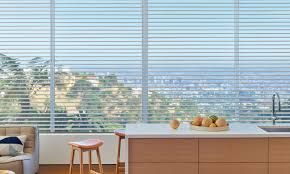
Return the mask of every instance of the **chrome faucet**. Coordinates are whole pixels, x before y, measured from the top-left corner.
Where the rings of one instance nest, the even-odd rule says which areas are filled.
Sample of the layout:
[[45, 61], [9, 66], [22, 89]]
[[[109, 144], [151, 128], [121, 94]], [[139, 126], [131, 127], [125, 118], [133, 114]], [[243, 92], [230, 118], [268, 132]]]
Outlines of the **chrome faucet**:
[[277, 112], [275, 106], [275, 101], [277, 95], [278, 101], [278, 109], [279, 113], [281, 110], [281, 106], [280, 97], [278, 93], [276, 92], [275, 92], [272, 97], [272, 121], [274, 126], [276, 123], [276, 121], [278, 118], [276, 114]]

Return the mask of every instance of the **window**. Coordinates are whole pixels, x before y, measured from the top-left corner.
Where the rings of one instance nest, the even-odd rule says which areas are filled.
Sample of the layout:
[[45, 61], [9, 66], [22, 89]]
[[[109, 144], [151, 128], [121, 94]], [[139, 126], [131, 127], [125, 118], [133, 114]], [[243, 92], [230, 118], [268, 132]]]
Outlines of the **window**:
[[271, 108], [271, 98], [274, 92], [276, 91], [280, 93], [282, 100], [282, 110], [284, 111], [278, 114], [286, 122], [289, 117], [289, 103], [290, 95], [289, 86], [290, 78], [289, 74], [290, 60], [289, 56], [290, 52], [290, 45], [289, 30], [290, 24], [288, 19], [290, 15], [290, 0], [276, 1], [268, 0], [262, 1], [256, 0], [252, 1], [244, 0], [240, 0], [239, 19], [239, 74], [239, 104], [240, 102], [239, 113], [240, 117], [249, 120], [262, 120], [269, 119]]
[[50, 94], [50, 39], [50, 30], [51, 26], [50, 21], [50, 0], [32, 1], [25, 0], [19, 1], [13, 0], [11, 1], [1, 1], [0, 4], [0, 65], [0, 120], [1, 124], [30, 124], [37, 125], [44, 131], [48, 131], [50, 127], [50, 102], [49, 98]]
[[224, 0], [220, 1], [212, 0], [187, 0], [177, 1], [151, 0], [149, 3], [149, 49], [148, 53], [150, 97], [149, 96], [150, 108], [149, 113], [150, 121], [155, 122], [165, 121], [173, 117], [178, 117], [184, 119], [189, 119], [198, 114], [214, 114], [226, 116], [234, 116], [238, 104], [235, 99], [237, 95], [236, 86], [235, 67], [235, 51], [236, 47], [235, 40], [235, 5], [233, 0]]
[[57, 132], [64, 131], [76, 131], [85, 132], [89, 131], [106, 132], [122, 127], [126, 123], [132, 123], [136, 121], [140, 114], [141, 97], [142, 63], [142, 5], [140, 0], [129, 0], [131, 1], [117, 0], [112, 1], [104, 0], [99, 1], [85, 0], [57, 0], [55, 4], [55, 83], [55, 129]]
[[290, 0], [219, 0], [181, 0], [177, 2], [173, 0], [16, 0], [0, 1], [0, 124], [13, 124], [36, 125], [44, 132], [111, 132], [115, 129], [122, 128], [125, 124], [140, 121], [155, 123], [166, 122], [174, 117], [187, 120], [196, 115], [209, 115], [214, 114], [227, 117], [232, 121], [247, 122], [260, 122], [271, 121], [271, 98], [274, 92], [280, 92], [283, 112], [279, 113], [284, 123], [289, 119], [290, 80], [289, 59], [290, 47], [289, 26]]

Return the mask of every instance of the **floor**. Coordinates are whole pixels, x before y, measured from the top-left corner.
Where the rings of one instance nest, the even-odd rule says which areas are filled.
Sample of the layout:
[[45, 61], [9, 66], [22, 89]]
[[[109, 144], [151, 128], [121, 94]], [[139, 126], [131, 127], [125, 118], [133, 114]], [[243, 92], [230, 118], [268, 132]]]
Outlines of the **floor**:
[[[69, 165], [40, 165], [39, 174], [68, 174], [69, 172]], [[104, 165], [104, 173], [107, 174], [115, 174], [115, 165]], [[73, 174], [79, 174], [79, 166], [77, 165], [76, 164], [73, 168]], [[86, 164], [84, 173], [87, 174], [88, 172], [88, 167]], [[94, 167], [96, 168], [96, 164]]]

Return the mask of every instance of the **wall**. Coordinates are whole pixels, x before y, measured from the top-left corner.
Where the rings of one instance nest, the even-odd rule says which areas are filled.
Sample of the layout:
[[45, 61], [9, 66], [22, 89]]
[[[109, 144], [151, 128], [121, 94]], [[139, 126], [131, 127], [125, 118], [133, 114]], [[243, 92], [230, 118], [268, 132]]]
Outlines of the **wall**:
[[[101, 153], [102, 159], [104, 164], [116, 164], [117, 146], [118, 140], [116, 136], [113, 134], [40, 134], [40, 164], [69, 164], [70, 153], [69, 149], [68, 142], [72, 141], [76, 141], [85, 139], [89, 139], [98, 138], [104, 140], [105, 142], [101, 149]], [[78, 155], [76, 152], [75, 162], [78, 162]], [[84, 157], [86, 162], [87, 160], [87, 152]], [[124, 146], [122, 143], [123, 147], [122, 152], [124, 152]], [[93, 159], [95, 163], [95, 153]], [[123, 153], [122, 156], [124, 156]]]

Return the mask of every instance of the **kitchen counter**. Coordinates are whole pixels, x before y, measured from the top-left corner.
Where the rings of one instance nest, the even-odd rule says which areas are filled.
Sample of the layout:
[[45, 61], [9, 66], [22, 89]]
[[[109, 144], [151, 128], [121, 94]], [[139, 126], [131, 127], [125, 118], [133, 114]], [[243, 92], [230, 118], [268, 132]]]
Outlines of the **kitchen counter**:
[[[228, 131], [212, 132], [201, 131], [191, 130], [189, 123], [183, 123], [177, 130], [173, 130], [168, 124], [128, 124], [126, 127], [126, 138], [235, 138], [268, 137], [290, 137], [290, 132], [273, 132], [269, 133], [258, 127], [260, 126], [271, 126], [271, 124], [258, 124], [260, 125], [252, 124], [244, 124], [234, 123], [230, 124], [230, 128]], [[275, 126], [283, 126], [282, 124]]]
[[[168, 124], [128, 124], [126, 127], [126, 139], [125, 137], [126, 151], [125, 168], [126, 174], [177, 174], [211, 174], [209, 173], [221, 174], [289, 174], [290, 170], [290, 132], [266, 132], [258, 126], [273, 126], [270, 124], [247, 124], [231, 123], [229, 131], [211, 132], [191, 130], [189, 123], [184, 123], [176, 130], [171, 129]], [[279, 124], [278, 126], [287, 126], [287, 124]]]

